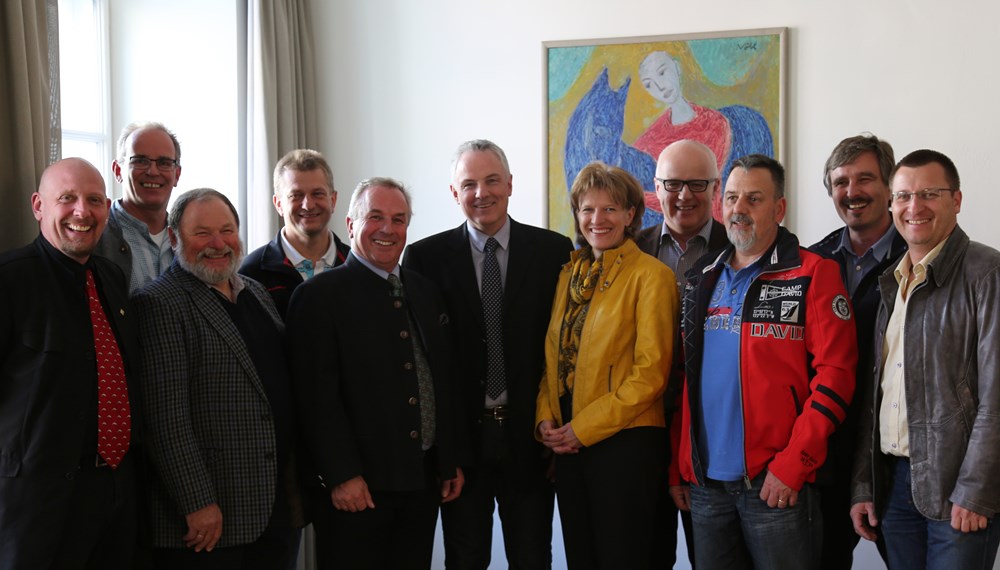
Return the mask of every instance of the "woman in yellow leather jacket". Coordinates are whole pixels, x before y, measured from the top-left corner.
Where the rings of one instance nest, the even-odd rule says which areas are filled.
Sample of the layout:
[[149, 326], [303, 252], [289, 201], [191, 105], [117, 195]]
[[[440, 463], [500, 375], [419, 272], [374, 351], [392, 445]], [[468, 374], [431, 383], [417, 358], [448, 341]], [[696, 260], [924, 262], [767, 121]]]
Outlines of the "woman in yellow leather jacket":
[[654, 508], [659, 494], [666, 492], [665, 475], [668, 447], [663, 402], [679, 310], [678, 292], [673, 272], [659, 260], [640, 251], [632, 239], [639, 228], [644, 208], [642, 187], [631, 175], [620, 169], [595, 161], [580, 171], [570, 193], [580, 250], [575, 251], [559, 277], [546, 342], [546, 371], [539, 390], [536, 415], [537, 437], [556, 454], [555, 471], [557, 494], [568, 568], [649, 568], [654, 550]]

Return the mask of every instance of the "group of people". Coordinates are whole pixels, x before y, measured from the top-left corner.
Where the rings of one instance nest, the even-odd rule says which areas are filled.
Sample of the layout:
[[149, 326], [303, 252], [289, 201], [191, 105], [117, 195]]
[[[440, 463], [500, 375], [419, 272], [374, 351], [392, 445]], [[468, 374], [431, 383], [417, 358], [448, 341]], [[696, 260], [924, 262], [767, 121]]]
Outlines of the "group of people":
[[[513, 188], [507, 156], [490, 140], [460, 144], [452, 160], [450, 191], [466, 222], [407, 246], [413, 199], [403, 183], [383, 176], [362, 181], [351, 194], [346, 216], [349, 246], [328, 228], [338, 198], [328, 161], [312, 149], [291, 150], [275, 166], [273, 205], [285, 224], [273, 240], [244, 257], [237, 210], [223, 193], [202, 187], [170, 198], [181, 174], [179, 139], [160, 123], [136, 123], [124, 128], [113, 169], [125, 195], [111, 203], [98, 170], [80, 158], [60, 160], [45, 171], [30, 203], [41, 230], [33, 244], [0, 255], [0, 568], [294, 568], [303, 525], [314, 524], [319, 568], [430, 568], [435, 523], [440, 512], [447, 568], [486, 569], [490, 563], [494, 508], [498, 508], [510, 568], [550, 569], [553, 510], [557, 499], [569, 569], [670, 568], [675, 563], [678, 517], [696, 568], [850, 568], [859, 537], [875, 541], [890, 568], [992, 568], [1000, 536], [993, 519], [1000, 505], [991, 476], [1000, 473], [1000, 354], [1000, 252], [970, 240], [956, 222], [963, 198], [956, 166], [942, 153], [919, 149], [896, 163], [890, 144], [868, 134], [838, 143], [825, 166], [823, 182], [844, 225], [808, 250], [781, 224], [786, 210], [784, 167], [763, 154], [740, 157], [723, 177], [712, 149], [697, 141], [678, 140], [660, 153], [654, 182], [665, 222], [643, 230], [643, 185], [619, 168], [596, 162], [582, 169], [570, 189], [577, 240], [512, 220], [507, 211]], [[722, 222], [712, 218], [713, 198], [721, 192]]]

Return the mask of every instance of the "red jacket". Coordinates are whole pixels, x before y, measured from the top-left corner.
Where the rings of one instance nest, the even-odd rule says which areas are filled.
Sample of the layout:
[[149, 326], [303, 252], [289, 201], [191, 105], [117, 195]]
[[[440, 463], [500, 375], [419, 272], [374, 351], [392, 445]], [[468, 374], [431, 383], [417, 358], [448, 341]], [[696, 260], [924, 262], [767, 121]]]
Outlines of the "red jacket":
[[[797, 237], [781, 227], [774, 245], [764, 255], [765, 265], [746, 293], [741, 323], [739, 364], [743, 411], [745, 477], [749, 481], [766, 468], [785, 484], [796, 490], [814, 480], [815, 472], [825, 461], [828, 438], [845, 418], [854, 391], [857, 354], [856, 335], [851, 305], [836, 263], [799, 247]], [[671, 467], [671, 484], [679, 484], [681, 477], [688, 482], [704, 484], [706, 467], [699, 460], [692, 414], [699, 413], [704, 325], [708, 303], [724, 264], [733, 252], [732, 245], [715, 258], [705, 257], [691, 269], [685, 292], [683, 322], [686, 378], [684, 387], [680, 430], [674, 430], [673, 446], [675, 461]]]

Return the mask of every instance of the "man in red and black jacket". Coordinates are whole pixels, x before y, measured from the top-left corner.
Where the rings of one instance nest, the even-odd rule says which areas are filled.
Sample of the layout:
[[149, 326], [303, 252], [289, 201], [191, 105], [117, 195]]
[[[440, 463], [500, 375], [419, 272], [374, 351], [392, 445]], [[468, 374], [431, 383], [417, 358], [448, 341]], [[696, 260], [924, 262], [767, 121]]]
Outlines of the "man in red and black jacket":
[[820, 552], [819, 503], [811, 484], [826, 457], [828, 438], [845, 418], [854, 390], [857, 349], [852, 311], [837, 264], [799, 247], [797, 238], [779, 225], [785, 215], [784, 170], [778, 162], [761, 154], [735, 160], [723, 197], [723, 218], [732, 246], [698, 261], [689, 273], [685, 291], [683, 325], [686, 370], [680, 439], [676, 443], [678, 471], [672, 473], [672, 485], [680, 485], [681, 478], [692, 485], [672, 494], [690, 502], [695, 534], [695, 556], [700, 569], [741, 567], [776, 568], [811, 568], [817, 564]]

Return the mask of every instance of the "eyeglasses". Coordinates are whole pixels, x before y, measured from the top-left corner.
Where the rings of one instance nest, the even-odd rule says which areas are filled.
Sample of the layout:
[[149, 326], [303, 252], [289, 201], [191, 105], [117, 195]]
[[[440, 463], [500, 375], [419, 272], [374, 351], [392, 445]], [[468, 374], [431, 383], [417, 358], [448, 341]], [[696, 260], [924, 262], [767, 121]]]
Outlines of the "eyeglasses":
[[129, 163], [134, 170], [148, 170], [154, 162], [158, 170], [163, 171], [168, 171], [172, 170], [179, 165], [178, 161], [172, 158], [162, 157], [155, 159], [140, 155], [136, 155], [129, 158]]
[[681, 192], [685, 184], [691, 192], [698, 193], [705, 192], [710, 184], [716, 179], [696, 179], [692, 180], [666, 179], [656, 178], [667, 192], [673, 192], [671, 193]]
[[904, 191], [892, 192], [892, 198], [894, 203], [901, 204], [909, 203], [915, 196], [924, 202], [930, 202], [936, 200], [946, 191], [955, 191], [954, 189], [946, 188], [927, 188], [916, 192]]

